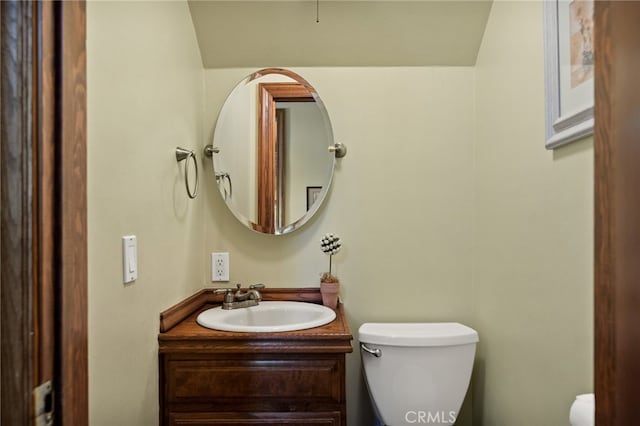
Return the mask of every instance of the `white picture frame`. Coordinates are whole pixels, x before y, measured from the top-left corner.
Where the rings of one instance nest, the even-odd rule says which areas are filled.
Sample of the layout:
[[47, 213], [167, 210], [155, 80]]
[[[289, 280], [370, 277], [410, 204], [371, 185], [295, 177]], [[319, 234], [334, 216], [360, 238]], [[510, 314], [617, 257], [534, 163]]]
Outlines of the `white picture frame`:
[[[593, 68], [593, 37], [593, 0], [545, 0], [544, 5], [544, 35], [546, 140], [545, 145], [547, 149], [554, 149], [592, 134], [594, 123]], [[579, 48], [582, 56], [577, 59], [576, 54]], [[585, 10], [591, 14], [585, 13], [581, 14]]]

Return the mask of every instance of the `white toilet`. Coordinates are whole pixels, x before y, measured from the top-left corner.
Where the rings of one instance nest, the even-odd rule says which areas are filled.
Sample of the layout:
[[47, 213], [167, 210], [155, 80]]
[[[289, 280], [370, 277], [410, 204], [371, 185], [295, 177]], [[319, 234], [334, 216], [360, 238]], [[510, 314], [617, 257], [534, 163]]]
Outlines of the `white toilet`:
[[476, 345], [479, 339], [477, 331], [458, 323], [365, 323], [359, 329], [359, 336], [364, 373], [373, 405], [379, 420], [385, 425], [393, 426], [423, 424], [436, 425], [450, 425], [454, 424], [468, 388], [474, 361]]
[[594, 394], [582, 394], [577, 396], [570, 409], [570, 422], [571, 426], [594, 426], [595, 422], [595, 399]]

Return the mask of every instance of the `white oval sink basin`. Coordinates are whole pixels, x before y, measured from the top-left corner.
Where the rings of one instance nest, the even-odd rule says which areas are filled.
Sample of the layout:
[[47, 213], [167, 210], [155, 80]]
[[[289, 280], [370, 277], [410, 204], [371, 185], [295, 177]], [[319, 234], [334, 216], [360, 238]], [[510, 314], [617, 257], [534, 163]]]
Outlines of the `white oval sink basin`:
[[284, 301], [267, 301], [253, 307], [224, 310], [220, 307], [209, 309], [199, 314], [197, 318], [197, 323], [205, 327], [223, 331], [246, 332], [279, 332], [301, 330], [321, 326], [327, 324], [335, 319], [336, 315], [333, 310], [322, 305], [302, 302]]

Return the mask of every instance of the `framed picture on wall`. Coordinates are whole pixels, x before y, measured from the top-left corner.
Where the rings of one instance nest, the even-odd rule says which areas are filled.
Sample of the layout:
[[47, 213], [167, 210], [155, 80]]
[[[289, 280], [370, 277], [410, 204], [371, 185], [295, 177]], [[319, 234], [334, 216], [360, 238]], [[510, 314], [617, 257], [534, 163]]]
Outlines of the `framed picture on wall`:
[[553, 0], [544, 2], [545, 66], [546, 149], [553, 149], [579, 139], [593, 133], [594, 80], [593, 53], [593, 0]]
[[306, 205], [307, 211], [308, 211], [318, 197], [323, 187], [319, 186], [308, 186], [306, 187], [307, 197], [307, 201]]

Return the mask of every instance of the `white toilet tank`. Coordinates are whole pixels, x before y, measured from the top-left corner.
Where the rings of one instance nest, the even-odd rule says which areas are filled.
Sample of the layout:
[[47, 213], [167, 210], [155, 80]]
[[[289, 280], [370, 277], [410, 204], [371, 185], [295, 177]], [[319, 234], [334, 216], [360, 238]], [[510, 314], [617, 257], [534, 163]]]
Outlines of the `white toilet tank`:
[[468, 388], [473, 365], [478, 334], [475, 330], [458, 323], [365, 323], [359, 329], [359, 336], [364, 373], [373, 404], [380, 421], [389, 426], [412, 425], [450, 425], [454, 424]]

